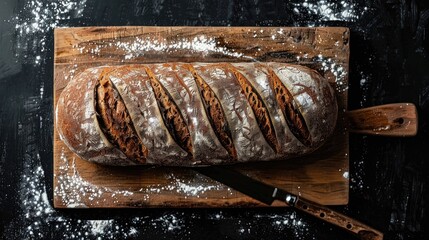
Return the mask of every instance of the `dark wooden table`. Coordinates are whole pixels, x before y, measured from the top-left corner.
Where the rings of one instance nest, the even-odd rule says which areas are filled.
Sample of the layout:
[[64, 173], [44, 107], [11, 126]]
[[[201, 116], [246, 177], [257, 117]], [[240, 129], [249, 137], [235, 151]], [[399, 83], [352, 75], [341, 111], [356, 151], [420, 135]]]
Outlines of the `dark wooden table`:
[[[344, 232], [288, 208], [176, 209], [53, 209], [53, 202], [53, 59], [54, 53], [53, 28], [64, 26], [118, 26], [122, 25], [199, 26], [336, 26], [350, 27], [350, 55], [348, 96], [348, 110], [395, 102], [412, 102], [418, 107], [420, 128], [417, 136], [412, 138], [386, 138], [374, 136], [350, 135], [349, 205], [333, 208], [385, 232], [385, 239], [423, 239], [428, 233], [429, 165], [426, 160], [429, 138], [428, 120], [429, 112], [429, 4], [424, 1], [370, 1], [356, 0], [346, 4], [339, 1], [292, 1], [288, 3], [280, 1], [167, 1], [150, 0], [108, 1], [86, 0], [20, 1], [4, 0], [0, 4], [0, 236], [5, 239], [121, 239], [125, 238], [166, 239], [351, 239]], [[75, 181], [80, 183], [74, 189], [90, 192], [93, 197], [98, 194], [91, 182]], [[202, 191], [180, 183], [184, 191]], [[80, 179], [79, 173], [70, 177]], [[74, 183], [65, 178], [64, 183]]]

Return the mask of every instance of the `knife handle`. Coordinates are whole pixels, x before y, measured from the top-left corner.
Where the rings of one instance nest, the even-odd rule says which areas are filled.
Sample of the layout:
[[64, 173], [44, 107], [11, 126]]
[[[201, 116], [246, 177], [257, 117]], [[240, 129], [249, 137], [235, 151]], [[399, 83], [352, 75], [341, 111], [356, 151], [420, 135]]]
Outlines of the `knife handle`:
[[335, 225], [342, 228], [351, 233], [360, 239], [365, 240], [383, 240], [383, 233], [368, 226], [345, 215], [323, 206], [313, 202], [304, 199], [298, 198], [294, 206], [298, 209], [314, 216], [322, 220]]
[[390, 136], [402, 137], [409, 136], [415, 136], [417, 133], [417, 111], [415, 105], [411, 103], [396, 103], [392, 104], [387, 104], [366, 108], [349, 111], [347, 113], [349, 132], [373, 135]]

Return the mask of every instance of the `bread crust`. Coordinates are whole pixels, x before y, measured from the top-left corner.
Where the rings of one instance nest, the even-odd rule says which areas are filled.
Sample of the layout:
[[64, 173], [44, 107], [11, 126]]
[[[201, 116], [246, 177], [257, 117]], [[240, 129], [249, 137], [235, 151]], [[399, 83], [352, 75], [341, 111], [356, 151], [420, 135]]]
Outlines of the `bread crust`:
[[[327, 81], [315, 71], [299, 65], [269, 62], [265, 63], [176, 63], [133, 65], [90, 68], [75, 77], [66, 87], [59, 98], [56, 109], [56, 124], [60, 137], [71, 150], [84, 159], [102, 164], [113, 165], [134, 165], [143, 163], [134, 159], [128, 159], [125, 154], [111, 143], [100, 128], [95, 107], [95, 96], [97, 85], [102, 77], [108, 78], [117, 90], [126, 108], [139, 138], [147, 151], [145, 164], [176, 166], [187, 166], [225, 164], [241, 162], [276, 160], [286, 159], [310, 153], [320, 147], [329, 137], [335, 129], [338, 109], [334, 91]], [[279, 96], [273, 87], [273, 74], [290, 93], [289, 106], [292, 117], [288, 116], [279, 101]], [[290, 122], [295, 122], [303, 133], [307, 133], [309, 140], [291, 130]], [[209, 111], [221, 104], [221, 111], [216, 114]], [[156, 92], [157, 83], [161, 85], [162, 94]], [[185, 145], [177, 139], [188, 139]], [[176, 128], [168, 128], [169, 124], [175, 124]], [[167, 121], [165, 114], [170, 114]], [[231, 145], [224, 145], [231, 140]]]

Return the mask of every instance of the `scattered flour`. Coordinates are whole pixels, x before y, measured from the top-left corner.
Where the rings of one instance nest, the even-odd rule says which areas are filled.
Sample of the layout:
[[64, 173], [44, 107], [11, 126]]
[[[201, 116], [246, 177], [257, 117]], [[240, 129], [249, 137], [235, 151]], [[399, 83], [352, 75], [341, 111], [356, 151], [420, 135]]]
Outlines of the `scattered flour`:
[[[18, 185], [19, 189], [20, 213], [5, 229], [14, 229], [15, 224], [24, 229], [14, 236], [21, 239], [47, 239], [50, 234], [43, 225], [50, 224], [52, 232], [61, 232], [63, 239], [121, 239], [138, 236], [142, 225], [149, 225], [160, 228], [166, 232], [186, 231], [187, 221], [183, 211], [172, 211], [155, 218], [134, 217], [124, 222], [116, 219], [100, 220], [93, 220], [70, 218], [61, 211], [54, 209], [49, 200], [46, 183], [47, 176], [43, 168], [34, 132], [44, 127], [43, 123], [49, 123], [49, 118], [38, 114], [41, 102], [47, 97], [43, 79], [35, 96], [25, 100], [26, 122], [18, 122], [18, 137], [25, 138], [25, 153], [22, 160], [23, 168]], [[45, 71], [46, 59], [49, 59], [48, 48], [52, 40], [52, 30], [57, 27], [68, 26], [68, 21], [82, 17], [87, 6], [87, 0], [29, 0], [21, 2], [23, 8], [16, 16], [7, 21], [14, 24], [17, 37], [15, 53], [20, 62]], [[117, 42], [115, 47], [125, 50], [124, 60], [141, 57], [152, 51], [174, 51], [189, 50], [207, 54], [218, 53], [238, 59], [255, 60], [250, 56], [246, 56], [233, 50], [220, 47], [214, 38], [208, 38], [202, 35], [194, 38], [185, 38], [167, 44], [165, 40], [137, 38], [132, 42]], [[128, 191], [118, 191], [93, 185], [81, 178], [78, 171], [71, 175], [58, 176], [61, 181], [54, 190], [55, 194], [62, 197], [65, 205], [72, 207], [87, 207], [81, 197], [82, 192], [94, 201], [102, 201], [104, 196], [114, 198], [133, 195]], [[294, 12], [314, 15], [321, 21], [340, 21], [353, 22], [359, 19], [367, 10], [362, 11], [356, 7], [354, 1], [343, 1], [338, 4], [328, 0], [316, 1], [307, 0], [292, 4]], [[270, 220], [272, 228], [277, 230], [292, 229], [298, 238], [313, 239], [306, 223], [298, 214], [287, 212], [283, 214], [250, 215], [247, 224], [237, 223], [238, 234], [252, 236], [252, 226], [258, 225], [260, 220]], [[149, 200], [151, 195], [164, 191], [176, 191], [188, 197], [204, 198], [208, 192], [220, 190], [224, 186], [207, 183], [203, 186], [197, 183], [202, 180], [184, 181], [172, 175], [168, 177], [171, 182], [168, 187], [163, 189], [156, 185], [141, 190]], [[330, 59], [319, 56], [322, 71], [331, 71], [336, 78], [338, 90], [343, 91], [348, 87], [343, 84], [344, 77], [347, 73], [344, 67]], [[223, 210], [214, 210], [209, 214], [192, 215], [193, 222], [203, 218], [213, 221], [235, 220]], [[75, 46], [81, 53], [100, 54], [107, 47], [113, 47], [108, 43], [104, 45], [95, 45], [90, 48]], [[358, 171], [350, 180], [352, 188], [364, 188], [363, 173]], [[76, 167], [72, 164], [63, 155], [60, 160], [68, 163], [59, 167], [62, 172]], [[285, 32], [281, 27], [276, 34], [271, 36], [274, 41]], [[365, 88], [367, 76], [362, 72], [361, 86]], [[4, 143], [0, 169], [6, 155], [6, 145]], [[363, 169], [362, 162], [357, 162], [356, 169]], [[344, 177], [348, 178], [348, 172], [344, 172]], [[305, 55], [296, 60], [305, 59]]]

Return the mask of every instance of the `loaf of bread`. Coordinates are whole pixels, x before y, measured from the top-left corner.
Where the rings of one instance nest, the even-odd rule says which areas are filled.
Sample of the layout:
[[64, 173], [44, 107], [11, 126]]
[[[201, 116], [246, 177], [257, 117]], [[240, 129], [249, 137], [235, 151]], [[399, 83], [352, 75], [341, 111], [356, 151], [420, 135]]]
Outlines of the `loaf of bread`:
[[59, 97], [56, 108], [56, 124], [61, 140], [75, 153], [86, 160], [109, 165], [131, 165], [150, 164], [176, 166], [187, 166], [225, 164], [254, 161], [262, 161], [288, 159], [310, 153], [319, 147], [329, 138], [335, 127], [338, 109], [334, 91], [327, 81], [315, 71], [302, 66], [270, 62], [268, 63], [173, 63], [98, 67], [87, 69], [70, 81]]

